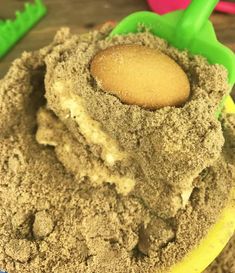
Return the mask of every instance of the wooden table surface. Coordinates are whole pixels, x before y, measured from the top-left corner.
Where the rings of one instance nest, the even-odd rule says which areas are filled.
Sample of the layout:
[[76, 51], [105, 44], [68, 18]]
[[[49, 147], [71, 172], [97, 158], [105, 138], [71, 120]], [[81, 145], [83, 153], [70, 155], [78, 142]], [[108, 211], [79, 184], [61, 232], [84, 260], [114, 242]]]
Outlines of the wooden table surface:
[[[5, 74], [11, 62], [25, 50], [27, 51], [37, 49], [46, 45], [51, 41], [57, 29], [63, 26], [69, 26], [73, 32], [83, 32], [93, 28], [96, 24], [101, 24], [106, 21], [111, 20], [118, 20], [135, 11], [148, 9], [147, 5], [145, 0], [65, 0], [43, 0], [49, 10], [47, 16], [22, 39], [11, 51], [5, 58], [0, 61], [0, 78]], [[235, 15], [227, 15], [219, 13], [214, 13], [211, 18], [214, 24], [219, 40], [230, 48], [235, 52]], [[0, 19], [13, 18], [15, 10], [24, 8], [23, 7], [24, 0], [0, 0]]]

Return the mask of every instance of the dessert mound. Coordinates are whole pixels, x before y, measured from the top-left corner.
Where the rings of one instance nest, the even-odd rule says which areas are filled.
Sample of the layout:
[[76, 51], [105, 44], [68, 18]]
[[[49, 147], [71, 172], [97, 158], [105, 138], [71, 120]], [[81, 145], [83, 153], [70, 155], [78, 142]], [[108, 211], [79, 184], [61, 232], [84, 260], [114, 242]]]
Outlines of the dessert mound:
[[[10, 273], [23, 272], [27, 273], [60, 272], [131, 273], [154, 272], [158, 269], [165, 270], [180, 260], [197, 245], [216, 221], [220, 212], [226, 205], [234, 182], [235, 168], [235, 115], [224, 115], [219, 122], [214, 115], [221, 99], [228, 89], [226, 70], [221, 66], [208, 64], [204, 58], [174, 49], [163, 40], [146, 32], [107, 39], [111, 27], [107, 26], [84, 35], [71, 35], [66, 28], [58, 32], [52, 44], [38, 51], [24, 54], [13, 63], [7, 75], [0, 82], [0, 195], [1, 199], [0, 212], [0, 268]], [[117, 97], [102, 90], [90, 74], [90, 62], [96, 53], [112, 45], [136, 44], [160, 50], [175, 60], [185, 71], [190, 81], [191, 97], [182, 107], [166, 107], [154, 111], [123, 103]]]

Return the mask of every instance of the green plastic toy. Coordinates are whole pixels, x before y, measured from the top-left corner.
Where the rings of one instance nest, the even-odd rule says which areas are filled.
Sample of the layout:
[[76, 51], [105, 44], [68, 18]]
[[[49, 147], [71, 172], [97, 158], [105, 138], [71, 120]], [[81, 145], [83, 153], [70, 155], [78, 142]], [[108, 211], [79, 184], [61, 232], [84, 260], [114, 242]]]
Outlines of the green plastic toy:
[[16, 11], [16, 18], [13, 20], [8, 20], [4, 21], [0, 20], [0, 58], [1, 58], [15, 45], [17, 41], [25, 35], [25, 33], [29, 31], [46, 13], [46, 8], [41, 0], [35, 0], [35, 3], [25, 3], [25, 8], [23, 12]]
[[139, 26], [142, 25], [146, 26], [152, 33], [166, 40], [172, 45], [181, 50], [186, 49], [191, 53], [201, 55], [207, 58], [210, 63], [214, 64], [216, 63], [224, 65], [227, 69], [229, 73], [229, 82], [232, 86], [235, 82], [235, 57], [233, 52], [218, 41], [212, 24], [208, 19], [219, 0], [193, 0], [192, 2], [185, 11], [178, 11], [166, 14], [161, 16], [155, 13], [146, 11], [133, 13], [121, 21], [114, 29], [111, 33], [111, 36], [138, 32]]

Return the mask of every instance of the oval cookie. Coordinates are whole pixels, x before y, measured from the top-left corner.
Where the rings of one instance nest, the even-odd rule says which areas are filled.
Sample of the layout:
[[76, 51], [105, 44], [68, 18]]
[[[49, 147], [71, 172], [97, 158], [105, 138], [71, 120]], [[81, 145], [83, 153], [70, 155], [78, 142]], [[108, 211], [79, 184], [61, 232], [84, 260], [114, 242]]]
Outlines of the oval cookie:
[[122, 102], [129, 104], [138, 105], [150, 109], [156, 109], [167, 106], [178, 106], [186, 102], [190, 94], [190, 85], [187, 76], [181, 67], [171, 58], [155, 49], [150, 49], [150, 48], [138, 45], [116, 45], [99, 52], [92, 60], [90, 70], [92, 75], [103, 90], [117, 96]]

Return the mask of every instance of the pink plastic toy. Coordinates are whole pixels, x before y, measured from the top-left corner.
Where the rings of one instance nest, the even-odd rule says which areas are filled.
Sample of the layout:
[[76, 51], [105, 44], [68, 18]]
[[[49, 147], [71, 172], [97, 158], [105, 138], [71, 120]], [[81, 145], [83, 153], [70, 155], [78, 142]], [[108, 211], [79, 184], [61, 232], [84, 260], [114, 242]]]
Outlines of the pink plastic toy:
[[[188, 6], [191, 1], [189, 0], [148, 0], [148, 2], [152, 10], [159, 14], [163, 14], [174, 11], [180, 9], [184, 9]], [[228, 2], [224, 1], [220, 1], [216, 7], [216, 10], [219, 11], [231, 14], [235, 14], [235, 3]]]

